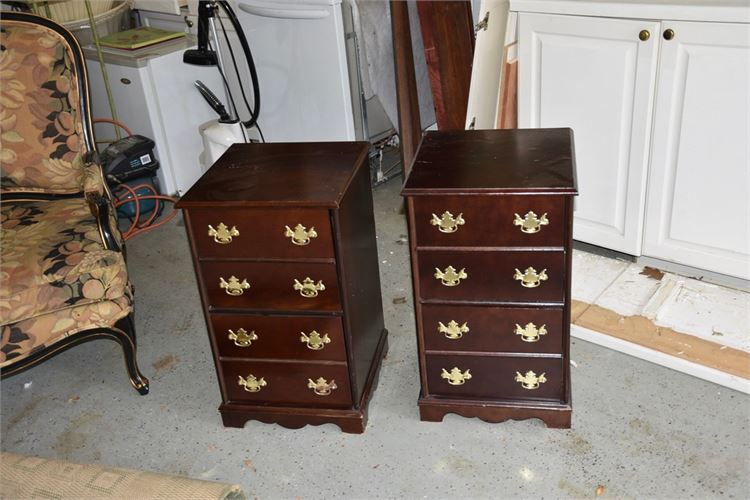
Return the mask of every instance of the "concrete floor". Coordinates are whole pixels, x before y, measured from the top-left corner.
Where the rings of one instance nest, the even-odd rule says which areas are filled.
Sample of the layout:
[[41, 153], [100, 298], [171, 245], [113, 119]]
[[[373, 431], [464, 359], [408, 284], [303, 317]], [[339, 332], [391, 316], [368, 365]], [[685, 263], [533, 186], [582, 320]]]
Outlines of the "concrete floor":
[[1, 382], [2, 449], [26, 454], [150, 470], [239, 483], [251, 498], [442, 498], [526, 498], [595, 497], [598, 485], [604, 486], [603, 497], [620, 498], [747, 498], [750, 491], [750, 397], [731, 390], [576, 339], [572, 345], [573, 419], [572, 430], [550, 430], [537, 420], [496, 424], [450, 415], [441, 423], [420, 423], [417, 409], [418, 383], [414, 322], [404, 214], [400, 213], [399, 181], [395, 180], [374, 191], [386, 324], [390, 332], [390, 350], [370, 406], [370, 420], [365, 435], [347, 435], [331, 424], [294, 430], [250, 421], [243, 429], [223, 429], [217, 410], [220, 398], [184, 229], [180, 220], [129, 242], [129, 269], [136, 288], [136, 314], [141, 368], [151, 380], [151, 393], [142, 398], [128, 385], [118, 345], [103, 340], [82, 345], [29, 371]]

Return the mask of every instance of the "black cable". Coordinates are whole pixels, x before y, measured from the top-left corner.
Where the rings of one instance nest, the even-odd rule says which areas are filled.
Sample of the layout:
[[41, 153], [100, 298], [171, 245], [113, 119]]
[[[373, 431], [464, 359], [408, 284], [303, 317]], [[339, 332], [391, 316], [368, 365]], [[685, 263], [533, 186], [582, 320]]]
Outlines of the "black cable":
[[[230, 54], [235, 74], [237, 75], [239, 86], [243, 100], [252, 117], [254, 113], [253, 109], [249, 104], [241, 81], [241, 77], [231, 43], [227, 34], [227, 31], [220, 16], [216, 16], [219, 22], [226, 44]], [[253, 125], [248, 125], [242, 121], [239, 115], [239, 111], [235, 106], [235, 110], [237, 113], [237, 118], [240, 120], [241, 126], [249, 128]], [[258, 124], [257, 117], [254, 125], [258, 128], [262, 142], [266, 143], [265, 140]], [[246, 141], [247, 143], [247, 137], [245, 135]], [[223, 79], [224, 75], [222, 75]]]
[[264, 136], [260, 127], [259, 122], [256, 121], [255, 126], [257, 128], [262, 142], [264, 143], [266, 142]]
[[[241, 78], [234, 53], [224, 25], [221, 19], [221, 16], [217, 16], [226, 43], [230, 54], [234, 70], [239, 81]], [[253, 108], [250, 106], [241, 81], [240, 80], [239, 85], [242, 97], [245, 104], [252, 117], [254, 113]], [[260, 136], [261, 142], [265, 143], [266, 142], [258, 121], [256, 116], [254, 126], [257, 128]], [[246, 121], [248, 122], [242, 122], [243, 125], [249, 128], [253, 126], [253, 125], [248, 125], [251, 120]], [[239, 120], [239, 111], [237, 111], [238, 117]], [[252, 65], [252, 62], [248, 63]]]
[[[256, 124], [258, 118], [260, 113], [260, 95], [258, 78], [251, 51], [244, 33], [240, 25], [239, 21], [231, 7], [226, 0], [219, 0], [218, 3], [227, 15], [235, 28], [239, 40], [247, 59], [248, 68], [250, 72], [251, 80], [253, 86], [254, 108], [250, 107], [242, 85], [240, 87], [244, 101], [251, 115], [250, 119], [242, 124], [249, 128]], [[240, 78], [232, 48], [227, 35], [220, 16], [217, 16], [225, 36], [238, 78]]]
[[[237, 119], [240, 125], [240, 127], [243, 137], [245, 143], [249, 142], [248, 141], [243, 124], [239, 117], [239, 113], [236, 106], [232, 93], [227, 80], [219, 64], [217, 64], [217, 68], [219, 72], [226, 89], [229, 99], [234, 110], [237, 114]], [[207, 43], [209, 49], [212, 50], [211, 43], [209, 40]]]

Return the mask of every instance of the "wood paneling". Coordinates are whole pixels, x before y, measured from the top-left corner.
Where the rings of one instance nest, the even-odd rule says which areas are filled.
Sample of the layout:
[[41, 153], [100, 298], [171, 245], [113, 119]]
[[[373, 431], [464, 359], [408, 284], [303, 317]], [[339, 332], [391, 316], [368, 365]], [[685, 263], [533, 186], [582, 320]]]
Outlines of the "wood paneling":
[[400, 0], [391, 0], [390, 7], [395, 71], [400, 143], [401, 149], [402, 167], [405, 175], [409, 171], [421, 138], [421, 122], [415, 74], [411, 34], [407, 1]]
[[464, 130], [468, 102], [474, 46], [474, 36], [471, 7], [471, 3], [467, 0], [459, 1], [418, 1], [417, 5], [426, 60], [439, 130]]

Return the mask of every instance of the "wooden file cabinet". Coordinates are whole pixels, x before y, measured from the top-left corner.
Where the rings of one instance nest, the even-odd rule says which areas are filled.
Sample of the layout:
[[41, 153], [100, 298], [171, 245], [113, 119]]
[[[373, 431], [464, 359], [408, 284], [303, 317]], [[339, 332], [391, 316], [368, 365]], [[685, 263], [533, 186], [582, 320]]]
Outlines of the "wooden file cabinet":
[[421, 420], [440, 421], [447, 412], [498, 423], [507, 419], [541, 418], [550, 427], [570, 427], [571, 410], [569, 362], [570, 288], [573, 197], [576, 193], [572, 130], [566, 129], [430, 132], [424, 137], [403, 190], [408, 206], [421, 384], [419, 403]]
[[365, 427], [367, 404], [376, 383], [381, 360], [387, 350], [387, 332], [384, 327], [373, 214], [367, 162], [368, 143], [242, 144], [233, 145], [177, 203], [183, 209], [223, 401], [219, 409], [225, 426], [241, 427], [250, 419], [296, 428], [308, 424], [337, 423], [345, 432], [362, 433]]

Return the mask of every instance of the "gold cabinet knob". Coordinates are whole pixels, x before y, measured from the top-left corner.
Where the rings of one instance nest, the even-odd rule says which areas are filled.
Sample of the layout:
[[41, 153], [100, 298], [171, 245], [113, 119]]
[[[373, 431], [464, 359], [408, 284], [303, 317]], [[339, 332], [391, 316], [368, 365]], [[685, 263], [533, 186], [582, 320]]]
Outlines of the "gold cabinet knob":
[[516, 372], [515, 381], [521, 383], [521, 385], [524, 389], [531, 390], [538, 389], [542, 383], [546, 383], [547, 380], [544, 373], [537, 376], [534, 371], [529, 370], [523, 376], [520, 372]]
[[324, 349], [325, 345], [330, 343], [331, 339], [329, 338], [327, 333], [325, 333], [321, 336], [317, 331], [314, 330], [308, 335], [301, 331], [300, 341], [306, 344], [306, 348], [313, 350], [320, 350]]
[[441, 378], [445, 379], [451, 385], [463, 385], [467, 380], [471, 380], [472, 376], [469, 369], [468, 369], [463, 372], [457, 367], [453, 367], [450, 372], [443, 368], [441, 374]]
[[446, 327], [442, 322], [438, 322], [438, 332], [443, 333], [445, 337], [452, 340], [456, 340], [462, 338], [463, 334], [469, 332], [470, 330], [465, 321], [461, 326], [455, 321], [451, 320]]
[[252, 374], [248, 374], [248, 376], [243, 378], [241, 375], [239, 376], [238, 385], [242, 386], [245, 391], [255, 393], [260, 391], [264, 387], [268, 385], [268, 384], [262, 376], [259, 380]]
[[228, 339], [234, 341], [235, 346], [244, 347], [249, 347], [252, 343], [254, 341], [258, 339], [258, 337], [254, 331], [247, 332], [244, 328], [239, 328], [236, 333], [232, 329], [228, 329]]
[[312, 298], [317, 297], [320, 291], [324, 291], [326, 288], [322, 281], [320, 279], [316, 284], [310, 277], [306, 277], [301, 284], [296, 278], [294, 281], [293, 288], [295, 291], [299, 291], [300, 295], [305, 298]]
[[333, 378], [329, 383], [324, 377], [320, 377], [316, 380], [308, 379], [307, 387], [313, 390], [316, 395], [323, 396], [327, 396], [331, 394], [333, 390], [338, 388]]
[[465, 271], [465, 267], [458, 271], [452, 266], [448, 266], [443, 272], [439, 268], [435, 268], [436, 270], [434, 277], [439, 280], [445, 286], [451, 287], [459, 285], [462, 279], [468, 278], [468, 275]]
[[518, 213], [514, 213], [515, 217], [513, 223], [514, 226], [519, 226], [521, 231], [524, 233], [531, 234], [539, 232], [542, 226], [548, 225], [549, 221], [547, 217], [547, 213], [544, 213], [540, 218], [534, 211], [528, 211], [522, 218]]
[[639, 33], [639, 39], [642, 41], [647, 41], [650, 37], [650, 32], [647, 30], [641, 30]]
[[232, 242], [233, 238], [239, 236], [240, 234], [239, 230], [237, 230], [236, 226], [232, 226], [231, 229], [222, 222], [220, 222], [216, 228], [209, 224], [208, 227], [208, 236], [213, 238], [214, 242], [221, 244], [228, 244]]
[[301, 246], [305, 246], [309, 244], [312, 238], [316, 238], [318, 235], [313, 226], [308, 231], [302, 224], [297, 224], [292, 230], [289, 226], [285, 226], [285, 236], [291, 238], [291, 242], [295, 245]]
[[220, 277], [219, 285], [221, 289], [224, 289], [227, 294], [233, 296], [239, 296], [243, 294], [245, 290], [249, 289], [251, 286], [245, 278], [240, 282], [238, 278], [232, 275], [227, 282], [223, 277]]
[[547, 335], [546, 325], [541, 325], [543, 326], [537, 328], [534, 323], [530, 322], [523, 327], [516, 323], [515, 334], [520, 335], [522, 341], [531, 343], [539, 341], [542, 335]]
[[666, 29], [663, 33], [663, 38], [666, 40], [672, 40], [675, 36], [675, 31], [671, 29]]
[[462, 213], [455, 217], [449, 211], [445, 211], [440, 217], [433, 213], [430, 222], [431, 225], [436, 226], [441, 233], [453, 233], [457, 231], [458, 227], [465, 224], [465, 220]]
[[548, 279], [545, 269], [538, 273], [533, 267], [528, 267], [523, 273], [516, 268], [513, 278], [516, 280], [520, 281], [522, 286], [528, 288], [534, 288], [540, 286], [541, 282]]

